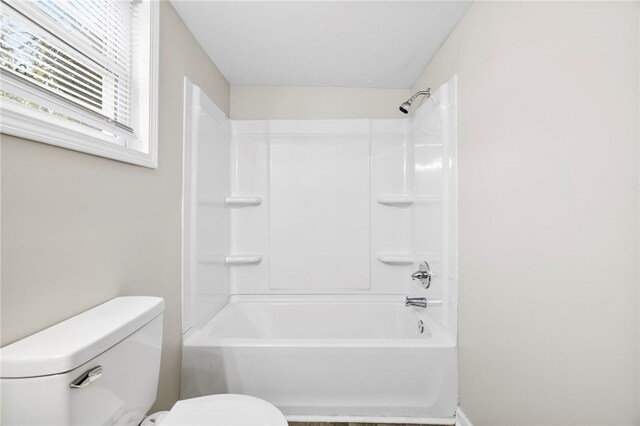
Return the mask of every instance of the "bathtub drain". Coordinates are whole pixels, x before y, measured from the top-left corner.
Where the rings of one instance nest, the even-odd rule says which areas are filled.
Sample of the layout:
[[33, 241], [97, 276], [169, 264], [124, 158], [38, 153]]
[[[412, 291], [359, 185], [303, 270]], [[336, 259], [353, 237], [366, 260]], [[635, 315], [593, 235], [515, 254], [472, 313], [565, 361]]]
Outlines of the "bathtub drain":
[[420, 334], [421, 332], [421, 335], [424, 331], [424, 324], [422, 320], [419, 320], [418, 323], [418, 330]]

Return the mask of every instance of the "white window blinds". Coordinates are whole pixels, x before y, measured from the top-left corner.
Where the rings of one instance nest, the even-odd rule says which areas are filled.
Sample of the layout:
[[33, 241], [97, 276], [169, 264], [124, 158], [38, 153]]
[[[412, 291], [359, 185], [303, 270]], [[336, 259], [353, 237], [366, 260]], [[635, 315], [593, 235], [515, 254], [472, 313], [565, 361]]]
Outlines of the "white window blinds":
[[[0, 14], [1, 20], [0, 43], [0, 68], [4, 76], [26, 81], [49, 93], [62, 98], [76, 108], [91, 112], [95, 119], [126, 132], [133, 132], [132, 103], [132, 15], [135, 11], [135, 2], [119, 0], [2, 0]], [[20, 98], [3, 91], [3, 96], [25, 103], [34, 100]], [[103, 128], [85, 117], [74, 121]], [[47, 105], [37, 104], [39, 108], [47, 110]]]

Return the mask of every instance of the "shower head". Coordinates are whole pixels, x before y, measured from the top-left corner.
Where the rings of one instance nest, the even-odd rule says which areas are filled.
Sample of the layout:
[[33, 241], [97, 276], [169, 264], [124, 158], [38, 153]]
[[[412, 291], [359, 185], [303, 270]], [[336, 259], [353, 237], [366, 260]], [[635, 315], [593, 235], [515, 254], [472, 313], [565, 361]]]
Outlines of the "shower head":
[[399, 109], [402, 113], [407, 114], [409, 113], [411, 105], [418, 96], [425, 95], [428, 99], [431, 95], [430, 90], [430, 88], [425, 89], [427, 90], [417, 92], [409, 99], [405, 102], [400, 105]]
[[399, 106], [399, 110], [405, 114], [408, 114], [411, 106], [411, 103], [407, 101], [407, 102], [402, 103], [400, 107]]

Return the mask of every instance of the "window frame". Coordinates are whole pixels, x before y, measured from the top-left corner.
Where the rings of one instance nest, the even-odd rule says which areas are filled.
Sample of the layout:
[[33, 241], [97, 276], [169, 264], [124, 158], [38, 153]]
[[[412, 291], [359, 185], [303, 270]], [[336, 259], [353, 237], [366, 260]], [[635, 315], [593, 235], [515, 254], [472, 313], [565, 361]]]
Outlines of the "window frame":
[[[122, 145], [86, 126], [72, 121], [54, 117], [42, 111], [0, 97], [0, 133], [19, 137], [97, 156], [150, 168], [158, 168], [157, 124], [158, 104], [159, 10], [159, 0], [143, 0], [141, 4], [146, 15], [136, 28], [137, 40], [132, 59], [136, 65], [132, 81], [138, 83], [134, 99], [135, 110], [133, 118], [137, 124], [134, 137], [129, 136], [129, 146]], [[54, 107], [56, 111], [90, 124], [95, 123], [95, 116], [54, 95], [49, 93], [26, 81], [2, 74], [0, 78], [0, 89], [9, 91], [15, 95], [35, 102], [46, 107]]]

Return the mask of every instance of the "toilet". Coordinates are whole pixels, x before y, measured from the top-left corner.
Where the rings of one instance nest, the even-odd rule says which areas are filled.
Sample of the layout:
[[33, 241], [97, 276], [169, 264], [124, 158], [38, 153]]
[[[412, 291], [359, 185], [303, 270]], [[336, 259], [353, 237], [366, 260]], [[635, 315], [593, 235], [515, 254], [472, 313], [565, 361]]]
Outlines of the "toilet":
[[266, 401], [251, 396], [230, 394], [210, 395], [178, 401], [169, 412], [156, 414], [145, 420], [146, 414], [156, 399], [160, 367], [164, 302], [162, 298], [137, 296], [133, 297], [119, 297], [28, 337], [0, 349], [0, 424], [13, 425], [131, 425], [149, 424], [167, 426], [212, 425], [261, 425], [286, 426], [287, 422], [283, 414], [274, 406]]

